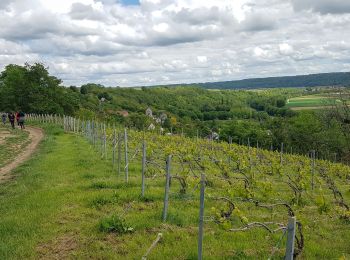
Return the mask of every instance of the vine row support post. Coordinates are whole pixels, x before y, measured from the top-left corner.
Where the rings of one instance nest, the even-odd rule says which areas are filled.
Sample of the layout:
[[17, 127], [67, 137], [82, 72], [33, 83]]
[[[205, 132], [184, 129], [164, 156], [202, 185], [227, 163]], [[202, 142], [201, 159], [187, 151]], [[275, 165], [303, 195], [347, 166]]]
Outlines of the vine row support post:
[[146, 162], [146, 143], [143, 139], [142, 152], [142, 183], [141, 196], [144, 197], [145, 189], [145, 178]]
[[115, 169], [116, 155], [116, 130], [114, 126], [113, 131], [113, 141], [112, 156], [112, 160], [113, 170]]
[[93, 120], [91, 122], [91, 139], [93, 147], [95, 148], [95, 135], [94, 134], [95, 124]]
[[285, 260], [293, 260], [294, 258], [294, 247], [296, 228], [296, 218], [294, 217], [290, 217], [288, 221], [287, 232], [287, 242], [286, 249]]
[[104, 155], [104, 137], [103, 126], [101, 122], [100, 126], [99, 131], [100, 129], [100, 148], [101, 156], [103, 159]]
[[311, 154], [312, 158], [312, 170], [311, 175], [312, 173], [311, 180], [311, 187], [313, 191], [314, 189], [314, 181], [315, 165], [315, 150], [312, 150]]
[[249, 136], [247, 141], [248, 145], [248, 150], [249, 158], [249, 162], [250, 170], [252, 168], [252, 164], [251, 151], [250, 141]]
[[248, 147], [249, 161], [249, 166], [252, 167], [252, 159], [250, 153], [250, 140], [248, 136], [247, 144], [248, 142]]
[[[232, 138], [233, 137], [229, 136], [229, 151], [233, 150], [232, 149]], [[230, 166], [231, 162], [231, 157], [229, 154], [228, 159], [228, 163]]]
[[128, 160], [128, 141], [127, 130], [125, 127], [124, 132], [124, 136], [125, 152], [125, 182], [128, 183], [128, 167], [129, 169]]
[[164, 202], [162, 218], [163, 222], [165, 222], [167, 217], [168, 206], [169, 196], [170, 181], [171, 175], [170, 177], [171, 165], [171, 156], [170, 154], [167, 158], [166, 165], [166, 178], [165, 189]]
[[103, 147], [104, 151], [104, 156], [107, 161], [107, 139], [106, 130], [106, 126], [104, 123], [104, 139], [103, 137], [104, 143]]
[[199, 221], [198, 242], [198, 260], [202, 260], [203, 250], [203, 242], [204, 224], [204, 204], [205, 186], [205, 176], [202, 172], [201, 176], [200, 187], [200, 202]]
[[283, 164], [283, 156], [284, 144], [282, 141], [281, 145], [280, 156], [280, 163], [282, 167]]
[[121, 133], [118, 133], [118, 155], [117, 162], [118, 172], [118, 176], [120, 176], [121, 170], [121, 149], [122, 143], [121, 139], [122, 137]]

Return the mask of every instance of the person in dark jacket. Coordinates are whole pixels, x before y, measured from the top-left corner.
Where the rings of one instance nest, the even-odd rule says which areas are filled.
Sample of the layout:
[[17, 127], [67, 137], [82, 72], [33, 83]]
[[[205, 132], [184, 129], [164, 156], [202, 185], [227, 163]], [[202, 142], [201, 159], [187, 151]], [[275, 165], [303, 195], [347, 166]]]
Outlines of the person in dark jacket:
[[25, 114], [24, 112], [20, 112], [19, 114], [19, 118], [18, 120], [19, 126], [22, 128], [20, 129], [25, 129], [24, 123], [25, 121]]
[[15, 116], [11, 111], [8, 116], [10, 122], [13, 129], [15, 129], [15, 124], [14, 126], [15, 122]]
[[6, 120], [7, 116], [6, 113], [3, 113], [2, 116], [2, 121], [4, 125], [6, 124]]

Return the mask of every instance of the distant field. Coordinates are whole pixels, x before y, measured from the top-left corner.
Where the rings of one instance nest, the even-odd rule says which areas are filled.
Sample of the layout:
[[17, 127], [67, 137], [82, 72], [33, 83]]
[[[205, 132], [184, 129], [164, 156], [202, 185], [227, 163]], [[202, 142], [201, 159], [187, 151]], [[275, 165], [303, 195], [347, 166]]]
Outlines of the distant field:
[[341, 103], [341, 101], [337, 99], [323, 96], [312, 95], [310, 96], [304, 96], [288, 99], [287, 102], [286, 106], [292, 109], [296, 108], [294, 109], [300, 110], [304, 108], [307, 109], [315, 109], [322, 108], [334, 105], [340, 103]]

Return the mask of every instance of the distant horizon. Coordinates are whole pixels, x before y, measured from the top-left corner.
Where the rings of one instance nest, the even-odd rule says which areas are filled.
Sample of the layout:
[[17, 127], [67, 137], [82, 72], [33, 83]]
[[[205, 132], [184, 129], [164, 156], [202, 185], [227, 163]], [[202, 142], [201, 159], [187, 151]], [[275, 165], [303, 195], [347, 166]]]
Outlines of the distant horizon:
[[[201, 82], [200, 81], [196, 82], [191, 82], [187, 83], [183, 82], [170, 84], [161, 84], [147, 85], [127, 86], [105, 86], [106, 87], [110, 87], [131, 88], [146, 87], [150, 87], [155, 86], [153, 87], [161, 86], [159, 87], [166, 86], [173, 86], [190, 85], [195, 84], [193, 85], [207, 84], [211, 84], [227, 82], [236, 82], [248, 80], [253, 80], [266, 79], [275, 78], [296, 77], [301, 76], [320, 75], [327, 74], [350, 73], [350, 71], [340, 72], [333, 71], [333, 72], [314, 73], [308, 74], [288, 75], [275, 76], [263, 77], [255, 77], [239, 79], [235, 79], [223, 81], [219, 81]], [[88, 82], [76, 87], [81, 87], [82, 85], [89, 84], [98, 84], [100, 83], [92, 82]]]

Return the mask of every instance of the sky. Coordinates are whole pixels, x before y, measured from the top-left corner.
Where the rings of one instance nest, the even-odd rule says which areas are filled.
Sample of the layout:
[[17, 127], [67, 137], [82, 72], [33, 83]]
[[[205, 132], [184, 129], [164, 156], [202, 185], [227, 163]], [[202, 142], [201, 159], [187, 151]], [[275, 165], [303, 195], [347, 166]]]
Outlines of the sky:
[[64, 86], [79, 85], [93, 82], [109, 86], [119, 86], [123, 87], [183, 83], [223, 81], [257, 77], [309, 74], [327, 72], [350, 71], [350, 1], [344, 0], [138, 0], [0, 0], [0, 68], [1, 72], [7, 64], [19, 64], [40, 62], [47, 66], [51, 74], [63, 80]]

